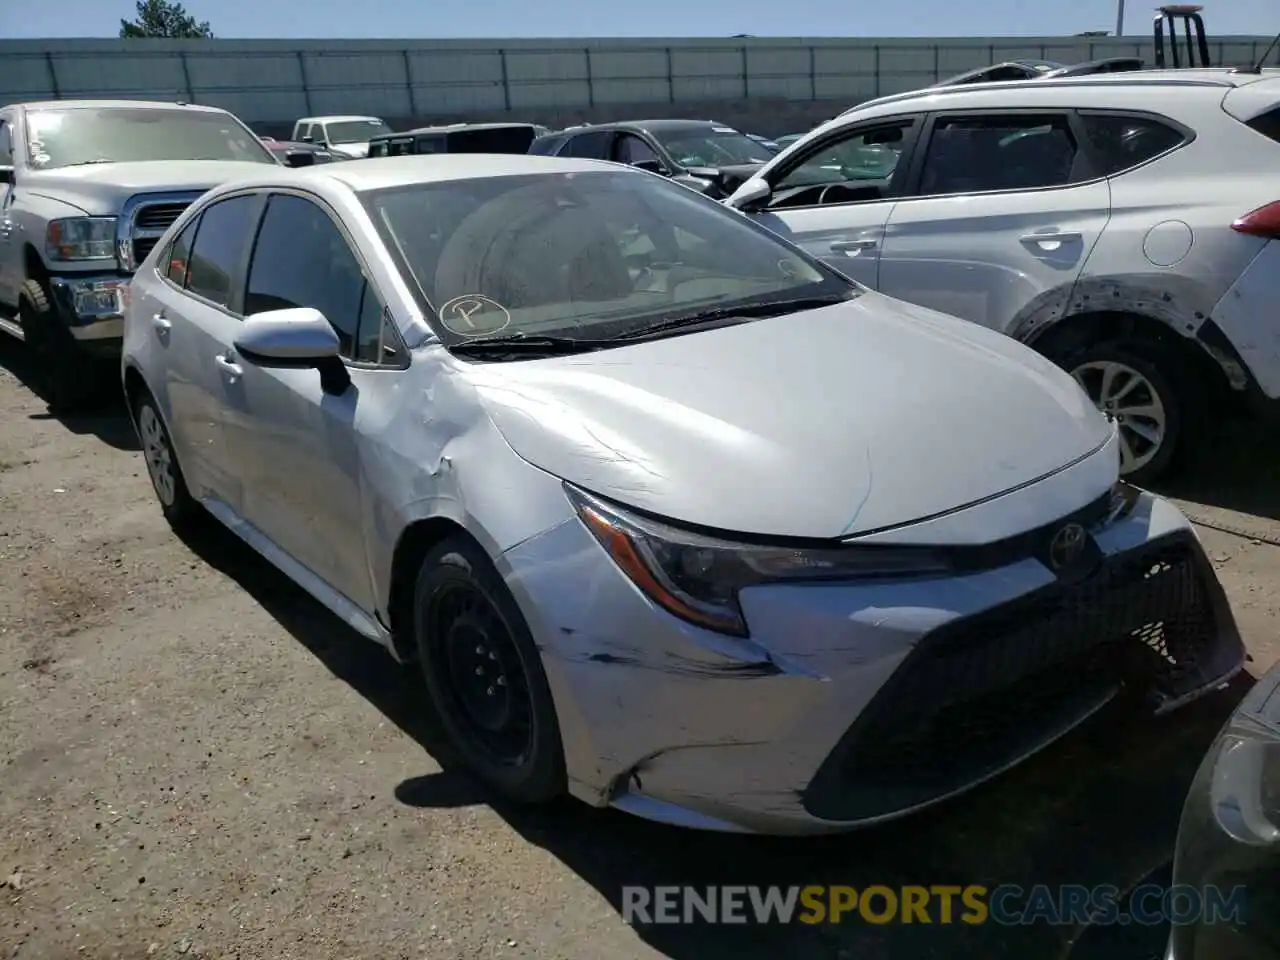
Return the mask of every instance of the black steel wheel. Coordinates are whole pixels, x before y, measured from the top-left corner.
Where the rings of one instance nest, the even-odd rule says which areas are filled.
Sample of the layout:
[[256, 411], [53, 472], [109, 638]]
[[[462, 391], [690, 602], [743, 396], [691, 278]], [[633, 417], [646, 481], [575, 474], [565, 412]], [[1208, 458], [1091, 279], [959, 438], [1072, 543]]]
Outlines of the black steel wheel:
[[563, 755], [557, 719], [540, 656], [514, 598], [480, 546], [461, 534], [435, 547], [423, 561], [415, 589], [415, 633], [420, 663], [426, 685], [452, 746], [475, 775], [508, 797], [524, 802], [544, 802], [563, 792], [565, 780]]

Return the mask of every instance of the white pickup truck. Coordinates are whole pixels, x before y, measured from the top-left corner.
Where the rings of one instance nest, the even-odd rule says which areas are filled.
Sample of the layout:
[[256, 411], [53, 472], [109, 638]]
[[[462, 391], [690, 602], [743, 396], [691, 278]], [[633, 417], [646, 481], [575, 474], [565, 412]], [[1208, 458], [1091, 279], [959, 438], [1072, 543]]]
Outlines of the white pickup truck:
[[168, 227], [192, 201], [219, 183], [280, 163], [251, 130], [229, 112], [209, 107], [149, 101], [86, 100], [27, 103], [0, 107], [0, 330], [26, 341], [33, 351], [50, 406], [69, 409], [82, 401], [91, 359], [118, 358], [129, 278]]

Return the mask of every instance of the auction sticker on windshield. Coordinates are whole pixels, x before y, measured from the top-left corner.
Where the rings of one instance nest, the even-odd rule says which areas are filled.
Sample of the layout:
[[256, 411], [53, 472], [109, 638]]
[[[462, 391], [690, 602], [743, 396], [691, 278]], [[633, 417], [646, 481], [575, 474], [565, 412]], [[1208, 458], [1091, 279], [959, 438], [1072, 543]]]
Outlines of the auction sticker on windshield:
[[488, 297], [477, 294], [467, 294], [452, 298], [440, 307], [438, 312], [442, 323], [449, 331], [459, 336], [474, 337], [496, 334], [506, 328], [511, 321], [511, 316], [505, 307]]

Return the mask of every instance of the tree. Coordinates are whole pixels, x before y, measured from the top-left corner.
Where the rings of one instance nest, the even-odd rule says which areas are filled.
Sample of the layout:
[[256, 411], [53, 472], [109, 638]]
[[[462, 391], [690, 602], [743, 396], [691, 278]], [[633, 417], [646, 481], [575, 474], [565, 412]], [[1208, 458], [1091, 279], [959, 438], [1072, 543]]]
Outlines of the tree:
[[137, 18], [133, 21], [121, 19], [119, 36], [123, 38], [214, 38], [209, 22], [197, 22], [193, 16], [189, 15], [182, 4], [165, 0], [139, 0], [136, 4]]

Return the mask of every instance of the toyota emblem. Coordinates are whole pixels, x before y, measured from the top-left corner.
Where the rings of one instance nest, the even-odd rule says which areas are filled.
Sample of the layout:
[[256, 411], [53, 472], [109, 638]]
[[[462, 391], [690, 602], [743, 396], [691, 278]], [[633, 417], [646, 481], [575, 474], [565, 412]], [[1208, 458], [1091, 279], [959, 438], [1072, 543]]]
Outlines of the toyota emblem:
[[1049, 563], [1053, 570], [1059, 571], [1069, 566], [1079, 558], [1084, 550], [1086, 534], [1084, 528], [1076, 523], [1070, 523], [1065, 525], [1056, 532], [1049, 546]]

